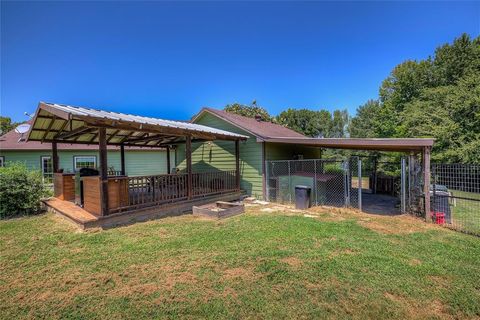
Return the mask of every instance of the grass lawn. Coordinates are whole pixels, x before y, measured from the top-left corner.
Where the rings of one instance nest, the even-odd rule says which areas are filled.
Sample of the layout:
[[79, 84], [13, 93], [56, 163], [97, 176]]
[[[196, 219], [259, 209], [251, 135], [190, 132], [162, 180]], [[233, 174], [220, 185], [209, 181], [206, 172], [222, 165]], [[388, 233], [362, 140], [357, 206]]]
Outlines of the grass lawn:
[[480, 318], [480, 238], [424, 223], [408, 216], [382, 217], [344, 211], [309, 210], [308, 214], [275, 208], [266, 213], [254, 207], [244, 215], [221, 221], [212, 221], [190, 216], [170, 218], [103, 231], [81, 233], [59, 218], [50, 214], [0, 222], [0, 317], [4, 319], [27, 318], [97, 319], [206, 318], [397, 318]]

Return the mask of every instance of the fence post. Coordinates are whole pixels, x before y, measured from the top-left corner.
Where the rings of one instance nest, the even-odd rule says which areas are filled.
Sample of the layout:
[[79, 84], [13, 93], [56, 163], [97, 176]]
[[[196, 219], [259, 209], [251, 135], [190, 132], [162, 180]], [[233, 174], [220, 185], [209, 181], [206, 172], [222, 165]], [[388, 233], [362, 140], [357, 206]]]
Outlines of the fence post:
[[314, 159], [313, 161], [314, 167], [314, 188], [313, 192], [315, 192], [315, 205], [318, 206], [318, 200], [317, 195], [318, 197], [317, 184], [317, 160]]
[[269, 169], [270, 163], [265, 160], [265, 185], [266, 201], [270, 202], [270, 198], [269, 177]]
[[344, 189], [345, 203], [345, 207], [349, 207], [350, 205], [350, 199], [349, 174], [349, 167], [350, 165], [349, 160], [344, 160], [342, 163], [343, 168], [344, 172]]
[[406, 173], [406, 164], [405, 157], [402, 157], [401, 160], [401, 212], [404, 213], [406, 212], [406, 181], [405, 177]]
[[358, 179], [358, 206], [360, 211], [362, 211], [362, 162], [360, 157], [358, 157], [357, 171]]
[[292, 203], [292, 193], [291, 176], [291, 167], [290, 160], [288, 160], [288, 169], [289, 185], [288, 189], [289, 195], [290, 203]]

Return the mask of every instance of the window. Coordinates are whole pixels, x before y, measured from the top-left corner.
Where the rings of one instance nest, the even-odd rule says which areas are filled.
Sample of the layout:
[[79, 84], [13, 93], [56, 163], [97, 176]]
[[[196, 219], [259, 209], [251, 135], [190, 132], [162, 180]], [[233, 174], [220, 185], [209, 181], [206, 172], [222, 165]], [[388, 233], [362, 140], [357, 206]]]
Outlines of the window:
[[81, 169], [82, 168], [96, 168], [96, 157], [94, 156], [75, 156], [74, 159], [74, 169], [77, 170]]
[[51, 156], [42, 156], [41, 159], [41, 167], [43, 179], [44, 184], [52, 184], [53, 182], [53, 165]]
[[4, 156], [0, 156], [0, 167], [3, 167], [5, 164], [5, 157]]

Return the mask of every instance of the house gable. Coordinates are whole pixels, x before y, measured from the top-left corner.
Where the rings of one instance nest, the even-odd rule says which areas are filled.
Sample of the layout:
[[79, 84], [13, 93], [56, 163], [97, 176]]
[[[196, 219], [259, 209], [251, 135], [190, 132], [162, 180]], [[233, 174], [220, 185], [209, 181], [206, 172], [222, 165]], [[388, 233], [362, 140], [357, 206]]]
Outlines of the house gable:
[[[263, 198], [262, 185], [262, 144], [257, 142], [257, 138], [249, 132], [237, 127], [209, 112], [204, 112], [194, 119], [194, 122], [200, 124], [219, 129], [248, 136], [249, 138], [245, 141], [240, 143], [240, 162], [241, 188], [249, 194], [259, 198]], [[228, 141], [214, 141], [212, 142], [192, 143], [192, 163], [194, 171], [223, 170], [235, 170], [235, 147], [234, 142]], [[186, 166], [185, 159], [185, 145], [179, 145], [176, 151], [177, 166], [180, 170], [184, 170]]]

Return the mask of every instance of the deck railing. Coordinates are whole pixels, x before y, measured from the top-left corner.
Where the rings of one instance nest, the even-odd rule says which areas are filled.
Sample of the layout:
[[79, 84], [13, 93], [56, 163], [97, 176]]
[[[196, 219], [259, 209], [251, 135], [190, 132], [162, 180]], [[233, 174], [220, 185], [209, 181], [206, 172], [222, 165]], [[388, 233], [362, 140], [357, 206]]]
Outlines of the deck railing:
[[197, 173], [192, 174], [192, 193], [194, 197], [203, 196], [229, 191], [232, 191], [236, 189], [235, 176], [235, 170], [231, 170], [227, 171], [220, 171]]
[[[128, 195], [128, 204], [122, 207], [109, 209], [110, 213], [132, 210], [183, 200], [188, 200], [188, 175], [184, 173], [178, 174], [169, 174], [146, 176], [142, 176], [126, 177], [127, 181]], [[197, 198], [217, 194], [234, 191], [236, 190], [236, 170], [230, 170], [228, 171], [220, 171], [196, 173], [192, 173], [192, 198]]]

